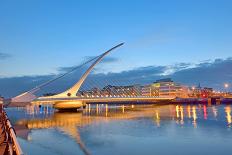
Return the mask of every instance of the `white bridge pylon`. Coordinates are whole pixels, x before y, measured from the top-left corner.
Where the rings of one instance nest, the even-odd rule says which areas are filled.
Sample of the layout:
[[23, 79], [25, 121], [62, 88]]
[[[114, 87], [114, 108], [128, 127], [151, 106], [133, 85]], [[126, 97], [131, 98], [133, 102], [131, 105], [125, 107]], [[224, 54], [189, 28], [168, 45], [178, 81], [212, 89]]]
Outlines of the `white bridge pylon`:
[[42, 99], [47, 98], [57, 98], [72, 97], [76, 97], [76, 95], [83, 83], [93, 69], [99, 62], [103, 60], [103, 58], [107, 55], [113, 50], [123, 45], [125, 43], [121, 43], [117, 45], [107, 51], [98, 57], [94, 62], [87, 70], [82, 76], [78, 82], [70, 88], [67, 90], [59, 94], [51, 96], [44, 97], [40, 97], [37, 99], [44, 98]]

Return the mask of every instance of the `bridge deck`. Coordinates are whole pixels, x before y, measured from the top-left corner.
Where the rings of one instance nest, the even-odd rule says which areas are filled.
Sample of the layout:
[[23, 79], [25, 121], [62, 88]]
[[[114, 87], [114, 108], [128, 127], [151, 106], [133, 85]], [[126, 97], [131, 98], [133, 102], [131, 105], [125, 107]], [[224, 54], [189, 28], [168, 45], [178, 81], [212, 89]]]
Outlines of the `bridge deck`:
[[175, 99], [175, 97], [91, 97], [87, 98], [79, 97], [75, 97], [59, 98], [41, 97], [33, 101], [36, 102], [55, 102], [76, 101], [80, 101], [88, 103], [89, 102], [150, 102], [165, 101], [169, 101]]

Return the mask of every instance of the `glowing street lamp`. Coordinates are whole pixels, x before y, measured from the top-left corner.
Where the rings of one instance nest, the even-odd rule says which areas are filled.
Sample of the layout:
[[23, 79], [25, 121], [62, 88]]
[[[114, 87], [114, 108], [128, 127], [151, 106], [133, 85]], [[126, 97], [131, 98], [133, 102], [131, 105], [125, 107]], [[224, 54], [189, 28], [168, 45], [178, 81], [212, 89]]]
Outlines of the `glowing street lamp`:
[[[227, 88], [228, 90], [229, 84], [227, 83], [225, 83], [224, 86], [226, 90], [226, 92], [227, 94]], [[225, 95], [226, 95], [226, 94], [225, 94]]]

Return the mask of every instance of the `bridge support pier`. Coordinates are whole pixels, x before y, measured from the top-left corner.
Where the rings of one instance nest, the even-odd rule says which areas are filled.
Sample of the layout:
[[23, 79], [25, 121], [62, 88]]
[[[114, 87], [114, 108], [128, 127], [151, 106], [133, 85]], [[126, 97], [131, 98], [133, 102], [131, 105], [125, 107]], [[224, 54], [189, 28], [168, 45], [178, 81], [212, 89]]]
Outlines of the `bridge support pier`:
[[56, 102], [53, 106], [55, 109], [62, 110], [76, 110], [83, 107], [84, 108], [86, 107], [86, 103], [82, 101], [58, 101], [60, 102]]

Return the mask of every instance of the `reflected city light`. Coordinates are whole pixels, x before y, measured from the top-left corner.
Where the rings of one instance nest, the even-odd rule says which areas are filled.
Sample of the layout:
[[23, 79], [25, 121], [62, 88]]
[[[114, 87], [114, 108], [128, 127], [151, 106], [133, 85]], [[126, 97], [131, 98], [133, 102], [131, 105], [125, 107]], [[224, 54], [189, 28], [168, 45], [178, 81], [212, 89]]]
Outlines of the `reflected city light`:
[[107, 118], [108, 114], [108, 104], [106, 104], [105, 107], [105, 115]]
[[180, 106], [176, 105], [176, 117], [179, 118], [179, 107]]
[[214, 117], [217, 118], [217, 114], [218, 112], [216, 108], [217, 107], [212, 107], [212, 112]]
[[89, 114], [91, 111], [91, 104], [88, 104], [88, 108], [89, 112], [88, 110]]
[[122, 105], [122, 113], [126, 112], [125, 111], [125, 107], [126, 106]]
[[204, 117], [204, 119], [207, 119], [207, 109], [205, 104], [203, 107]]
[[98, 114], [99, 108], [97, 103], [96, 107], [96, 112], [98, 116]]
[[180, 123], [183, 124], [184, 124], [184, 119], [183, 106], [179, 106], [181, 107], [178, 109], [180, 109], [181, 119]]
[[191, 106], [189, 105], [187, 106], [188, 118], [191, 118]]
[[196, 119], [197, 121], [197, 116], [196, 107], [194, 105], [192, 108], [192, 112], [193, 116], [192, 114], [193, 118], [193, 123], [195, 129], [197, 127], [197, 123]]
[[156, 111], [156, 120], [155, 118], [156, 122], [156, 124], [159, 128], [160, 126], [160, 118], [159, 113], [160, 112]]
[[226, 106], [225, 109], [226, 117], [228, 125], [230, 125], [232, 121], [231, 118], [231, 107], [230, 106]]

